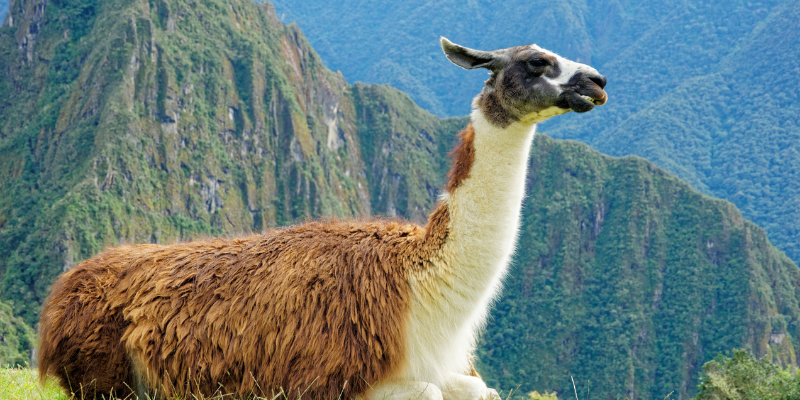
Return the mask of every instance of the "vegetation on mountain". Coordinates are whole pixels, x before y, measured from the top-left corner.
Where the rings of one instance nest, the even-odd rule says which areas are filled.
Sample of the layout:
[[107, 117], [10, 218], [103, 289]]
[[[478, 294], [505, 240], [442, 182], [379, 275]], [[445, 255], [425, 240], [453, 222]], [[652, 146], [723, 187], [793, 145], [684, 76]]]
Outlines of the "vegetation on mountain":
[[729, 356], [720, 355], [703, 366], [703, 371], [696, 400], [738, 399], [745, 400], [793, 400], [800, 399], [800, 376], [789, 367], [783, 368], [764, 358], [757, 359], [744, 350], [736, 350]]
[[256, 231], [319, 215], [343, 217], [370, 214], [370, 201], [355, 131], [354, 108], [345, 80], [324, 68], [295, 26], [282, 26], [267, 6], [249, 2], [81, 1], [65, 2], [15, 1], [10, 9], [18, 24], [0, 30], [0, 56], [7, 68], [0, 79], [0, 265], [3, 296], [30, 325], [38, 318], [38, 307], [56, 275], [107, 246], [135, 242], [164, 242], [201, 236]]
[[405, 91], [423, 107], [440, 116], [467, 114], [474, 91], [487, 76], [479, 72], [467, 73], [446, 63], [436, 41], [440, 34], [470, 47], [488, 50], [526, 43], [537, 43], [567, 57], [591, 64], [609, 78], [608, 92], [611, 100], [608, 105], [584, 118], [561, 118], [542, 126], [552, 137], [582, 140], [605, 154], [620, 156], [632, 154], [647, 158], [709, 195], [725, 198], [738, 206], [745, 216], [765, 228], [774, 244], [800, 263], [800, 119], [800, 102], [793, 82], [800, 64], [800, 39], [794, 32], [800, 30], [800, 2], [793, 0], [772, 0], [719, 2], [680, 0], [653, 2], [623, 1], [603, 2], [571, 1], [507, 1], [503, 3], [411, 0], [389, 4], [347, 0], [325, 1], [317, 0], [297, 1], [274, 0], [278, 13], [284, 21], [297, 21], [328, 66], [342, 71], [346, 79], [389, 84]]
[[680, 398], [688, 398], [694, 393], [701, 365], [723, 351], [743, 347], [783, 365], [796, 365], [795, 351], [800, 335], [800, 269], [781, 252], [770, 246], [764, 231], [744, 218], [731, 203], [702, 195], [682, 181], [638, 157], [612, 158], [601, 154], [578, 142], [554, 140], [539, 134], [533, 148], [523, 226], [517, 253], [502, 296], [497, 303], [478, 350], [478, 367], [489, 384], [526, 393], [535, 389], [567, 393], [573, 391], [570, 375], [579, 383], [591, 380], [592, 393], [601, 398], [662, 398], [672, 391]]
[[7, 304], [0, 302], [0, 367], [14, 366], [26, 366], [31, 358], [31, 353], [32, 349], [35, 344], [35, 335], [33, 330], [19, 317], [13, 315], [11, 308]]
[[[282, 25], [270, 5], [239, 0], [14, 0], [9, 7], [13, 21], [0, 29], [0, 298], [25, 322], [33, 327], [50, 284], [59, 273], [108, 246], [124, 243], [165, 243], [212, 235], [235, 235], [298, 222], [310, 217], [398, 216], [422, 222], [431, 208], [449, 167], [447, 154], [466, 118], [441, 119], [416, 106], [408, 96], [388, 86], [346, 83], [342, 75], [328, 70], [295, 25]], [[502, 390], [571, 392], [570, 374], [578, 383], [590, 380], [592, 397], [662, 397], [673, 391], [685, 399], [693, 393], [702, 365], [723, 350], [742, 347], [782, 365], [796, 365], [794, 351], [800, 337], [799, 268], [770, 244], [764, 231], [744, 219], [734, 205], [701, 195], [676, 178], [640, 158], [609, 158], [575, 142], [553, 140], [540, 134], [534, 147], [519, 252], [478, 351], [478, 365], [486, 381]], [[564, 117], [577, 132], [606, 110], [600, 109], [587, 115]], [[481, 88], [478, 82], [469, 89], [469, 98]]]

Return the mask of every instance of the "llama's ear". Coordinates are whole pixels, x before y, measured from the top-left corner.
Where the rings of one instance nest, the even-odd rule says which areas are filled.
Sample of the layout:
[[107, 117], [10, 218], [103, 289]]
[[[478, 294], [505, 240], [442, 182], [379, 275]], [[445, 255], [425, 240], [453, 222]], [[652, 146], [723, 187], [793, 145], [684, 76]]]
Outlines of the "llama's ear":
[[503, 63], [500, 57], [494, 52], [483, 51], [471, 49], [455, 44], [442, 36], [440, 40], [443, 51], [448, 59], [453, 63], [463, 68], [467, 69], [486, 68], [493, 71], [502, 68]]

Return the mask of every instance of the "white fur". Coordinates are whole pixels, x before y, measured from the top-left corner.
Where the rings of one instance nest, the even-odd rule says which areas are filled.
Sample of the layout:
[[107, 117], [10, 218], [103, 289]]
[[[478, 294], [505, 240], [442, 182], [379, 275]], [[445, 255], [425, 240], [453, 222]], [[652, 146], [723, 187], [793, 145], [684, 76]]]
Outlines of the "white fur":
[[559, 76], [555, 78], [549, 78], [545, 76], [541, 78], [555, 86], [566, 84], [576, 73], [581, 72], [593, 75], [600, 75], [596, 69], [584, 64], [575, 62], [560, 56], [557, 54], [542, 48], [534, 44], [535, 45], [530, 45], [531, 49], [548, 54], [556, 58], [561, 72]]
[[[432, 267], [419, 274], [412, 274], [410, 284], [413, 295], [407, 328], [406, 354], [404, 368], [388, 382], [382, 382], [371, 392], [400, 400], [404, 395], [419, 390], [421, 383], [430, 383], [439, 390], [444, 400], [473, 400], [497, 398], [497, 394], [478, 378], [464, 375], [470, 371], [470, 359], [476, 344], [476, 335], [484, 326], [490, 305], [498, 294], [515, 248], [519, 228], [529, 154], [537, 123], [568, 111], [554, 106], [529, 116], [504, 128], [493, 125], [485, 117], [479, 107], [475, 107], [471, 116], [474, 133], [475, 158], [467, 178], [451, 193], [443, 193], [439, 198], [448, 208], [450, 218], [448, 236], [442, 248], [431, 260]], [[578, 72], [598, 74], [593, 68], [566, 59], [532, 44], [533, 49], [547, 53], [557, 58], [562, 73], [556, 78], [545, 78], [558, 89]], [[438, 392], [430, 391], [431, 398], [437, 398]]]
[[493, 389], [489, 389], [483, 381], [479, 377], [460, 375], [462, 374], [451, 373], [445, 386], [442, 389], [444, 399], [468, 400], [469, 399], [499, 399], [497, 392]]
[[451, 373], [446, 387], [440, 388], [430, 382], [394, 380], [383, 382], [371, 388], [360, 400], [447, 400], [475, 400], [479, 399], [492, 400], [501, 400], [495, 390], [487, 388], [485, 384], [480, 378]]
[[429, 382], [411, 381], [390, 381], [378, 385], [370, 389], [365, 395], [365, 400], [443, 400], [443, 395], [441, 390], [435, 385]]
[[411, 308], [407, 336], [406, 367], [402, 374], [403, 379], [433, 383], [440, 387], [447, 387], [453, 373], [467, 373], [470, 369], [469, 358], [474, 349], [476, 334], [483, 326], [490, 304], [497, 294], [514, 250], [519, 224], [529, 152], [536, 126], [528, 123], [515, 123], [506, 128], [500, 128], [490, 124], [477, 108], [473, 113], [475, 159], [468, 178], [445, 199], [450, 213], [449, 235], [440, 253], [433, 261], [432, 275], [419, 277], [411, 283], [414, 297]]

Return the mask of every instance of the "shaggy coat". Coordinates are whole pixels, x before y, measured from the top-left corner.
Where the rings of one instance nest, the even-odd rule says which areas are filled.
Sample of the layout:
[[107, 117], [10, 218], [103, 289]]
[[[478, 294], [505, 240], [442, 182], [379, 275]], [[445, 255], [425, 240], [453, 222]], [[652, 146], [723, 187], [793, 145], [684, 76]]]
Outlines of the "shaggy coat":
[[[284, 392], [305, 394], [304, 398], [321, 399], [351, 398], [392, 375], [404, 361], [403, 345], [408, 312], [410, 276], [424, 274], [430, 267], [430, 259], [446, 239], [449, 220], [447, 208], [440, 204], [425, 227], [399, 221], [347, 222], [315, 222], [239, 239], [217, 239], [169, 245], [122, 246], [109, 250], [76, 266], [56, 282], [42, 312], [39, 366], [42, 376], [54, 375], [65, 389], [91, 397], [111, 392], [123, 397], [138, 388], [165, 396], [196, 394], [233, 393], [243, 397]], [[451, 176], [464, 178], [456, 168]]]
[[279, 392], [311, 399], [363, 398], [374, 399], [478, 400], [497, 397], [476, 375], [469, 360], [493, 299], [498, 294], [514, 250], [520, 219], [529, 153], [537, 122], [570, 111], [586, 112], [606, 101], [605, 78], [588, 66], [566, 60], [533, 44], [489, 52], [465, 48], [441, 39], [447, 58], [463, 68], [489, 68], [493, 75], [475, 102], [470, 125], [461, 133], [445, 192], [424, 227], [400, 221], [313, 222], [240, 239], [218, 239], [169, 245], [126, 246], [115, 248], [84, 262], [58, 280], [44, 306], [41, 323], [40, 375], [58, 377], [61, 386], [89, 397], [106, 393], [169, 396], [211, 396], [217, 393], [269, 396]]

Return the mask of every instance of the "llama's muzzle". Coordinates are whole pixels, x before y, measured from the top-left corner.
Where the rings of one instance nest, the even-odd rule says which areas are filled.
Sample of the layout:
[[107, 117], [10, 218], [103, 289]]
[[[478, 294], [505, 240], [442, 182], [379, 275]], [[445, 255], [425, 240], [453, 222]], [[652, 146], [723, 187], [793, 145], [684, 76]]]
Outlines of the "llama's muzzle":
[[562, 108], [566, 108], [579, 113], [587, 112], [593, 109], [597, 105], [602, 105], [607, 102], [608, 96], [604, 89], [608, 80], [603, 76], [598, 74], [590, 74], [578, 73], [566, 84], [561, 86], [563, 90], [557, 105]]

